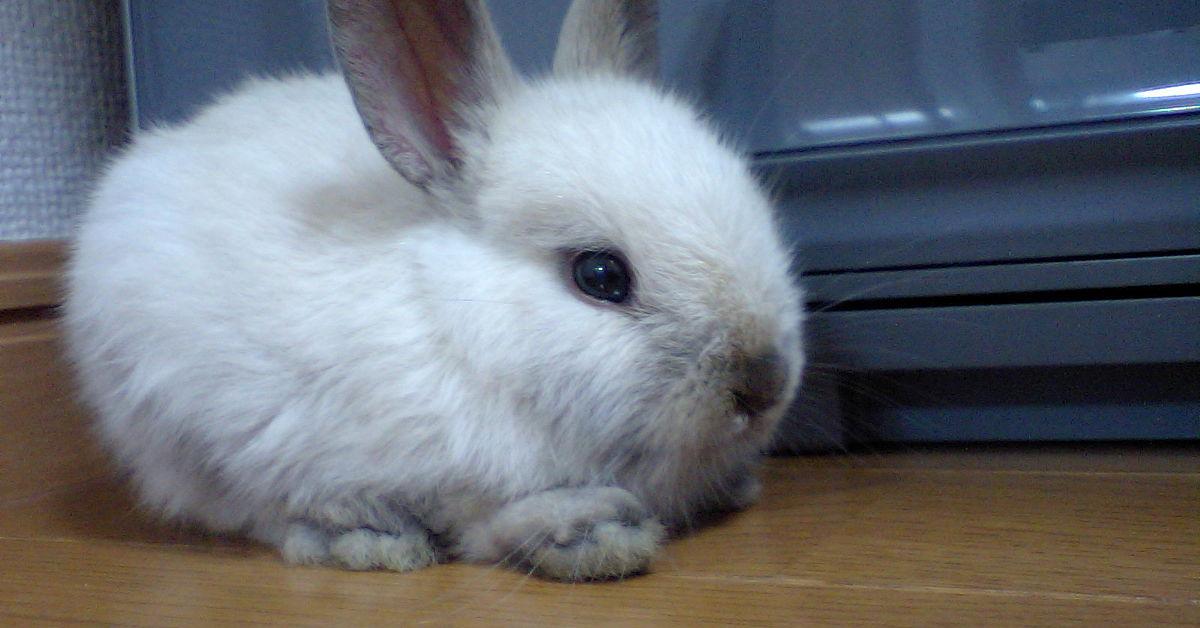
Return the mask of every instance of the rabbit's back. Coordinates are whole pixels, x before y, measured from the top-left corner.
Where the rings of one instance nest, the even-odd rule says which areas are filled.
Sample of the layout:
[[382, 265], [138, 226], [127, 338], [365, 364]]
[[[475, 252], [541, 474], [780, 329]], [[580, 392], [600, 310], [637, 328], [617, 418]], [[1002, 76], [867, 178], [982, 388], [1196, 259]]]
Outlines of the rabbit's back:
[[[352, 457], [323, 455], [336, 446], [358, 451], [380, 432], [345, 426], [368, 423], [379, 400], [378, 374], [355, 373], [354, 364], [379, 370], [382, 360], [427, 359], [427, 335], [419, 321], [397, 325], [387, 319], [409, 317], [405, 304], [418, 289], [406, 262], [419, 255], [409, 244], [431, 247], [454, 234], [423, 221], [425, 196], [393, 171], [371, 145], [340, 76], [255, 81], [216, 102], [187, 124], [144, 133], [110, 166], [81, 222], [70, 270], [64, 321], [85, 397], [97, 410], [98, 430], [155, 510], [187, 516], [192, 505], [238, 496], [246, 498], [223, 509], [230, 521], [206, 521], [212, 527], [239, 527], [252, 510], [305, 483], [301, 475], [342, 471], [321, 466], [361, 464]], [[388, 364], [402, 374], [408, 364]]]

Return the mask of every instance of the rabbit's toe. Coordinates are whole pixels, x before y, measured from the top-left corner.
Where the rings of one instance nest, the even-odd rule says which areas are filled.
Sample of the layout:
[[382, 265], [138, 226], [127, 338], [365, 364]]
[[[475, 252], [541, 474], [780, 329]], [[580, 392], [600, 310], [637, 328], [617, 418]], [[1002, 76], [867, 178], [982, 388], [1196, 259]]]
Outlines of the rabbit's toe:
[[331, 531], [304, 524], [293, 524], [289, 529], [281, 548], [285, 561], [298, 564], [332, 564], [353, 570], [385, 569], [395, 571], [409, 571], [421, 568], [437, 562], [436, 551], [425, 532], [416, 530], [399, 533], [386, 533], [364, 528]]
[[341, 533], [330, 545], [330, 556], [343, 567], [354, 570], [385, 569], [395, 571], [408, 571], [421, 568], [436, 562], [436, 554], [426, 534], [422, 532], [412, 532], [399, 535], [388, 534], [366, 529], [357, 529]]

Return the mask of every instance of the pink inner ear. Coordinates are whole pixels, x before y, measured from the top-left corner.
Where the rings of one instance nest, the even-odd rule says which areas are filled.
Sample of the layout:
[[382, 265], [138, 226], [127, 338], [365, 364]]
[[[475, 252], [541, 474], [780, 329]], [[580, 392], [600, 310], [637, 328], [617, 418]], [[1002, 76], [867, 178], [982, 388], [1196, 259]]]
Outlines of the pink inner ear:
[[455, 156], [451, 128], [469, 74], [478, 17], [463, 1], [433, 0], [345, 0], [329, 5], [338, 49], [359, 109], [375, 142], [388, 160], [409, 179], [422, 186], [437, 172], [443, 170]]
[[408, 47], [408, 54], [398, 55], [396, 62], [399, 78], [412, 87], [411, 98], [414, 113], [419, 116], [419, 125], [427, 140], [442, 158], [451, 158], [454, 148], [449, 130], [468, 67], [470, 56], [469, 48], [473, 31], [473, 22], [465, 6], [455, 2], [414, 2], [410, 0], [393, 0], [399, 30], [405, 42], [397, 43]]

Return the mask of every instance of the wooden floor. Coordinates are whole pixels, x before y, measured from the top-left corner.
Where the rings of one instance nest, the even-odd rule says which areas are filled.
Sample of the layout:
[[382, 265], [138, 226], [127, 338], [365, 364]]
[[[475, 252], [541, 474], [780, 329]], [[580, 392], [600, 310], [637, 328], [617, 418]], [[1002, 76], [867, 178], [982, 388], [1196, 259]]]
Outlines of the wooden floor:
[[1094, 447], [985, 450], [951, 450], [772, 460], [765, 473], [765, 495], [757, 507], [668, 547], [649, 575], [620, 582], [569, 585], [550, 583], [486, 566], [445, 565], [410, 574], [362, 573], [284, 566], [270, 551], [244, 543], [207, 539], [157, 528], [132, 511], [122, 489], [101, 478], [49, 485], [5, 479], [0, 529], [0, 625], [59, 625], [78, 622], [130, 625], [207, 624], [365, 625], [370, 624], [647, 624], [1070, 625], [1200, 625], [1200, 450], [1185, 447], [1149, 448]]

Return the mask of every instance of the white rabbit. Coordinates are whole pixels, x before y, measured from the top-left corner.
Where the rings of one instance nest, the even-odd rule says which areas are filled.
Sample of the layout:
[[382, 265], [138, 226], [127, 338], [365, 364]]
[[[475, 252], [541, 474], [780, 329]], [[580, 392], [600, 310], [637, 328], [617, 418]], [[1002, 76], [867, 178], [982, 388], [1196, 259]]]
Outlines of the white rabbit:
[[648, 83], [655, 61], [653, 2], [581, 0], [568, 12], [551, 77], [525, 82], [509, 65], [481, 1], [334, 0], [328, 9], [344, 74], [255, 81], [215, 103], [186, 125], [141, 133], [106, 174], [82, 222], [70, 267], [64, 325], [85, 398], [97, 412], [99, 433], [149, 508], [167, 518], [273, 543], [290, 562], [408, 570], [446, 559], [499, 562], [566, 581], [617, 577], [645, 570], [667, 531], [683, 531], [703, 512], [744, 507], [755, 497], [758, 453], [793, 396], [802, 369], [801, 301], [766, 198], [745, 164], [692, 109]]

